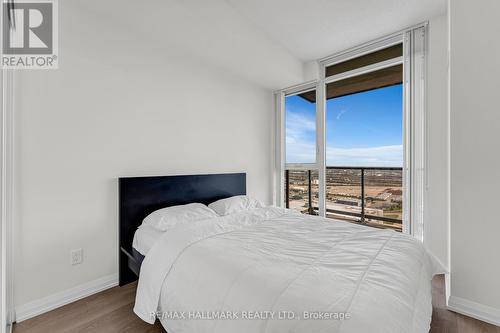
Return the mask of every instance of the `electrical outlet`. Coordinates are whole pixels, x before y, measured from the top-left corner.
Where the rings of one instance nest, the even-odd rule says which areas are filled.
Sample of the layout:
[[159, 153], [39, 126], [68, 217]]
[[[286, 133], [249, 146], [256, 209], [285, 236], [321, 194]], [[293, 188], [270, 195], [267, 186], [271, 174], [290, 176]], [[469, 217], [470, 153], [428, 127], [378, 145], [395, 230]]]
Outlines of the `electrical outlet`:
[[71, 251], [71, 265], [75, 265], [80, 264], [83, 262], [83, 250], [81, 247], [80, 249], [76, 249]]

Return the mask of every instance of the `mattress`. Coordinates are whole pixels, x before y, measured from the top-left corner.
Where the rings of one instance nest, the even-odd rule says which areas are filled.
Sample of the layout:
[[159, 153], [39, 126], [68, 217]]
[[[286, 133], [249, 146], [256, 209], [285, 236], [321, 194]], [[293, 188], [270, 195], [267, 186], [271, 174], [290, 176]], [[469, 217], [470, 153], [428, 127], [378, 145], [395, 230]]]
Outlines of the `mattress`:
[[390, 230], [382, 230], [324, 218], [298, 214], [287, 210], [268, 207], [218, 218], [180, 225], [164, 233], [150, 249], [141, 267], [134, 312], [149, 324], [159, 319], [169, 333], [225, 332], [305, 332], [342, 332], [421, 333], [429, 331], [432, 311], [431, 298], [431, 280], [438, 267], [419, 241], [409, 236]]
[[164, 231], [160, 231], [152, 227], [145, 225], [141, 225], [135, 232], [132, 245], [135, 250], [144, 256], [148, 253], [151, 248], [161, 237], [164, 233]]

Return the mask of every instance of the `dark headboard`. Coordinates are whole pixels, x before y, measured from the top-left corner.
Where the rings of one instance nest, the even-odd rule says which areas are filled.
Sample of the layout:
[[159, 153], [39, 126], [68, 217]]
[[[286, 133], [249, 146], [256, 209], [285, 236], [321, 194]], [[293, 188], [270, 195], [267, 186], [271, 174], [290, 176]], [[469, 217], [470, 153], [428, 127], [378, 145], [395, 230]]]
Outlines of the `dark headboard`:
[[190, 175], [168, 176], [136, 177], [119, 178], [119, 261], [120, 285], [133, 281], [137, 278], [137, 272], [129, 267], [133, 260], [132, 240], [136, 230], [146, 216], [158, 209], [165, 207], [197, 202], [207, 204], [223, 198], [246, 194], [246, 173], [233, 173], [229, 174]]

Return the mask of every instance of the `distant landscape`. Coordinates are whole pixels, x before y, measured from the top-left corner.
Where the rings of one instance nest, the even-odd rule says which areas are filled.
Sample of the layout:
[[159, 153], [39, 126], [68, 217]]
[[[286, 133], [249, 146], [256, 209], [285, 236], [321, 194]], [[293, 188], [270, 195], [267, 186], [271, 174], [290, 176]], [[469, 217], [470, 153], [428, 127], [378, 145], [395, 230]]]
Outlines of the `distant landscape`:
[[[402, 194], [402, 169], [395, 170], [365, 170], [365, 195], [364, 199], [365, 211], [367, 215], [384, 217], [401, 220], [403, 215], [402, 206], [403, 201]], [[326, 169], [326, 201], [327, 217], [357, 222], [361, 219], [358, 217], [328, 212], [329, 209], [351, 213], [361, 213], [361, 171], [357, 169]], [[308, 187], [309, 176], [307, 171], [289, 171], [289, 207], [305, 213], [310, 213]], [[312, 207], [318, 209], [318, 171], [311, 171]], [[401, 224], [378, 220], [374, 218], [369, 218], [367, 223], [401, 230]]]

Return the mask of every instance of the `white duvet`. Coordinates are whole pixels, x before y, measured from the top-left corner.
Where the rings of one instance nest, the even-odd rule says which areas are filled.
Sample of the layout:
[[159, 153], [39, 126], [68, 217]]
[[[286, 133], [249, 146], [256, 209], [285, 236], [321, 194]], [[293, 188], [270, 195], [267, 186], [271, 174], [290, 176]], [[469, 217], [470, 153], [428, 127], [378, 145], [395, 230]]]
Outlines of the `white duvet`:
[[421, 244], [411, 237], [389, 230], [380, 230], [329, 219], [298, 214], [284, 209], [268, 207], [208, 220], [204, 220], [179, 225], [165, 233], [148, 252], [141, 269], [134, 312], [146, 322], [153, 323], [156, 315], [169, 333], [198, 333], [317, 332], [381, 332], [385, 333], [428, 332], [431, 318], [431, 280], [436, 266]]

